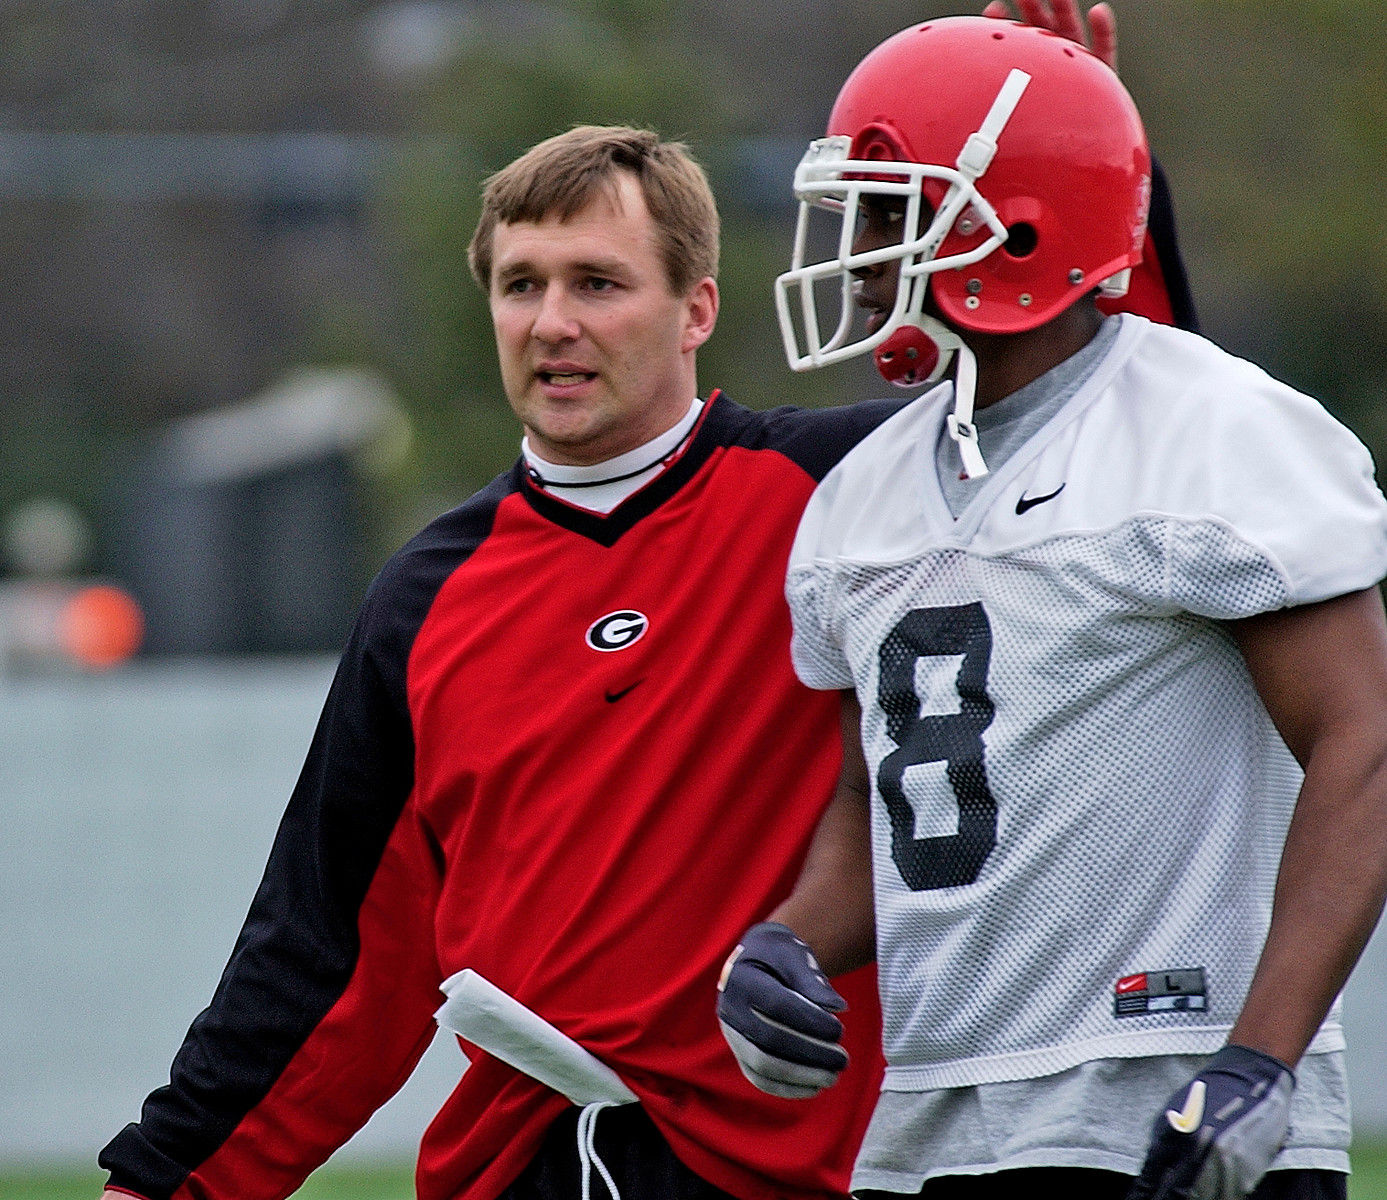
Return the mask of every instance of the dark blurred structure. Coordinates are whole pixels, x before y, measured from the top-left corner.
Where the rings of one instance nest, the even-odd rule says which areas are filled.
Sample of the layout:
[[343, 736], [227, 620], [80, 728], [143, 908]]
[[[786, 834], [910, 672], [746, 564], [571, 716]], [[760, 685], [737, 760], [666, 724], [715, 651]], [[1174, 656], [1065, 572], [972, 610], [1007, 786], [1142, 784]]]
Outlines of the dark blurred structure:
[[146, 649], [152, 653], [303, 653], [339, 649], [362, 595], [365, 504], [358, 464], [365, 453], [400, 434], [402, 420], [387, 386], [376, 377], [357, 371], [298, 372], [266, 394], [219, 410], [181, 420], [162, 433], [120, 477], [121, 485], [113, 503], [113, 553], [147, 617]]

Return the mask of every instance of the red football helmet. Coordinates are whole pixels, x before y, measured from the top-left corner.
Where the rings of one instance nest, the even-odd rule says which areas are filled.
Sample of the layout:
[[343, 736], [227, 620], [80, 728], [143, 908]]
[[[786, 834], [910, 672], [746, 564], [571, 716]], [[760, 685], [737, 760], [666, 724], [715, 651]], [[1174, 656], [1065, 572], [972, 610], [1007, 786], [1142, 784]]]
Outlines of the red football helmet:
[[[1088, 292], [1123, 295], [1131, 267], [1140, 261], [1150, 197], [1150, 160], [1144, 129], [1133, 101], [1111, 69], [1081, 46], [1051, 31], [993, 18], [951, 16], [911, 27], [889, 38], [864, 58], [840, 90], [825, 137], [812, 143], [794, 176], [800, 208], [791, 269], [776, 281], [777, 310], [791, 367], [801, 371], [874, 350], [884, 375], [907, 385], [941, 376], [958, 341], [936, 318], [960, 330], [1004, 334], [1037, 328]], [[899, 260], [894, 305], [880, 327], [853, 340], [854, 271]], [[854, 227], [863, 201], [892, 197], [904, 209], [898, 242], [858, 252]], [[822, 261], [808, 262], [811, 212], [826, 210], [838, 214], [836, 250]], [[837, 313], [831, 333], [821, 321], [816, 287], [835, 294]]]

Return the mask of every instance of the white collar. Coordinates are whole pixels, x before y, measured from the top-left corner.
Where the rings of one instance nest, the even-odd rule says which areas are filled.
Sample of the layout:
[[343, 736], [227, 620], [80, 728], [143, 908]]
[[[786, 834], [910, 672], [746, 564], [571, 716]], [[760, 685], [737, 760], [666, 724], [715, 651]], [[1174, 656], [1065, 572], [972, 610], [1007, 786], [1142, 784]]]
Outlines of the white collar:
[[547, 492], [577, 506], [598, 512], [608, 512], [663, 471], [668, 460], [685, 441], [699, 417], [705, 402], [696, 396], [685, 415], [670, 429], [629, 451], [599, 463], [578, 465], [551, 463], [534, 452], [527, 437], [522, 438], [522, 454], [532, 479]]

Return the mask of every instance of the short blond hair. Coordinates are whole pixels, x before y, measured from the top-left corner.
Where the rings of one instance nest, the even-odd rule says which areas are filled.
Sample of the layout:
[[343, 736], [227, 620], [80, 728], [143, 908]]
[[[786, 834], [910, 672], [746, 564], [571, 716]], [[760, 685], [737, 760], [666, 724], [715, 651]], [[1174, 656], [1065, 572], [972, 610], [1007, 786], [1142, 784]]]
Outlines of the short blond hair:
[[656, 229], [669, 287], [674, 295], [685, 295], [701, 278], [717, 276], [721, 221], [706, 173], [682, 142], [666, 142], [653, 132], [627, 126], [579, 126], [539, 143], [484, 182], [481, 215], [469, 247], [469, 264], [474, 277], [484, 291], [490, 290], [495, 228], [500, 223], [538, 222], [552, 215], [567, 221], [592, 202], [601, 191], [614, 192], [621, 171], [636, 178]]

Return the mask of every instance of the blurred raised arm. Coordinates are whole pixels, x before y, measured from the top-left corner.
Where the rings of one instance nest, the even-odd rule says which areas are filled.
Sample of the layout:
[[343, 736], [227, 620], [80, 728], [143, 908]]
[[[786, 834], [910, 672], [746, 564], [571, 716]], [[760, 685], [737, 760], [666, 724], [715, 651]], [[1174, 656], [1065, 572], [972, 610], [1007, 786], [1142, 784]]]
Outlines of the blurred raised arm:
[[1088, 48], [1116, 72], [1117, 68], [1117, 46], [1115, 14], [1109, 3], [1098, 3], [1088, 9], [1086, 20], [1076, 0], [1015, 0], [1015, 12], [1008, 0], [991, 0], [982, 11], [984, 16], [1009, 19], [1017, 15], [1027, 24], [1047, 28]]

